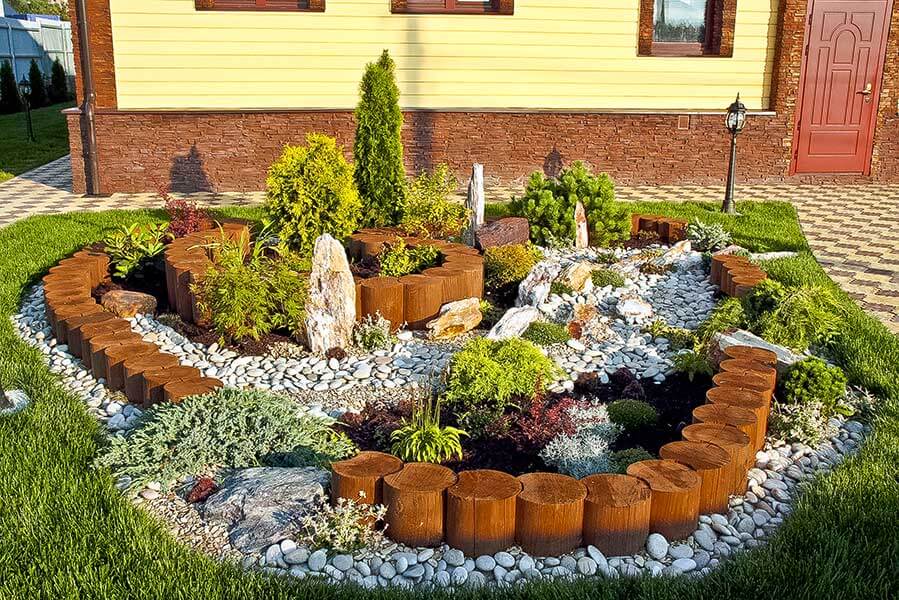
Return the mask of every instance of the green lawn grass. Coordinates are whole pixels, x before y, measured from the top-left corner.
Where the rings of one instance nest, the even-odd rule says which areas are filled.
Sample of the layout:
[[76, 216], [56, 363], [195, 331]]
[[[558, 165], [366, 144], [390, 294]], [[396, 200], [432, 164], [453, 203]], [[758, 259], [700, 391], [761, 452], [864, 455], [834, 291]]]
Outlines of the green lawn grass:
[[12, 114], [0, 115], [0, 183], [29, 170], [66, 155], [69, 151], [68, 132], [65, 118], [60, 111], [74, 105], [71, 103], [62, 103], [34, 110], [31, 112], [36, 142], [31, 142], [27, 139], [26, 116], [24, 112]]
[[[23, 387], [34, 401], [28, 409], [10, 418], [0, 418], [0, 598], [5, 600], [58, 599], [214, 599], [449, 598], [438, 592], [364, 591], [241, 571], [237, 566], [215, 562], [181, 546], [160, 525], [117, 493], [107, 472], [91, 469], [101, 431], [79, 400], [63, 390], [46, 368], [41, 355], [18, 340], [7, 317], [17, 309], [24, 289], [59, 260], [118, 224], [160, 216], [156, 212], [114, 212], [33, 217], [0, 230], [0, 379], [5, 387]], [[837, 339], [833, 349], [854, 382], [865, 384], [884, 397], [882, 409], [862, 450], [834, 472], [817, 480], [795, 507], [794, 513], [766, 548], [745, 553], [704, 579], [643, 579], [544, 584], [503, 591], [464, 590], [450, 597], [463, 599], [491, 597], [565, 599], [820, 599], [891, 598], [899, 596], [899, 536], [895, 534], [899, 515], [899, 340], [840, 293], [847, 310], [845, 335]], [[797, 249], [801, 257], [768, 264], [772, 276], [790, 282], [822, 282], [833, 285], [808, 253], [793, 209], [787, 204], [740, 204], [741, 218], [721, 217], [749, 249]], [[680, 216], [706, 208], [663, 204], [639, 205], [641, 211]], [[259, 216], [259, 211], [229, 210], [230, 216]]]

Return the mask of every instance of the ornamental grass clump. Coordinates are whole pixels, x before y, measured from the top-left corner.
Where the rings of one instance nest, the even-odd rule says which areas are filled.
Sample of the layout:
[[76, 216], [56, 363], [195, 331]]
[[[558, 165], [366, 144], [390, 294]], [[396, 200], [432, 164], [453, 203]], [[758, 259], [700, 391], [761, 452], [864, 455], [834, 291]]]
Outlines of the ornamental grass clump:
[[454, 459], [462, 460], [463, 454], [461, 437], [469, 435], [464, 431], [454, 427], [440, 425], [441, 413], [441, 403], [439, 397], [423, 393], [413, 404], [410, 419], [404, 419], [400, 427], [391, 434], [391, 452], [405, 462], [423, 462], [439, 464]]
[[267, 191], [266, 207], [282, 241], [293, 250], [306, 254], [310, 253], [317, 238], [326, 232], [338, 239], [347, 238], [357, 227], [362, 205], [353, 180], [352, 171], [335, 139], [321, 134], [311, 133], [306, 136], [306, 146], [286, 146], [278, 160], [270, 167], [266, 181]]
[[399, 223], [405, 210], [405, 198], [406, 184], [401, 133], [403, 122], [403, 115], [399, 105], [399, 89], [395, 80], [395, 63], [385, 49], [378, 61], [368, 64], [360, 84], [360, 99], [355, 112], [356, 132], [353, 151], [354, 157], [354, 179], [362, 201], [361, 212], [361, 225], [365, 227], [380, 227]]
[[630, 235], [630, 221], [627, 209], [614, 202], [614, 184], [607, 174], [594, 175], [584, 162], [577, 161], [560, 172], [557, 178], [548, 178], [540, 171], [532, 173], [522, 198], [513, 198], [510, 209], [513, 215], [526, 217], [530, 225], [531, 241], [542, 246], [563, 246], [572, 244], [576, 236], [575, 211], [578, 200], [582, 203], [586, 212], [590, 243], [597, 246], [606, 246], [627, 240]]
[[446, 399], [447, 405], [457, 416], [461, 424], [474, 436], [480, 435], [489, 424], [499, 418], [507, 408], [515, 406], [519, 408], [543, 392], [545, 385], [553, 381], [560, 373], [559, 368], [532, 343], [521, 339], [513, 339], [498, 341], [477, 338], [469, 342], [452, 357], [448, 371]]
[[186, 476], [221, 468], [244, 468], [264, 465], [269, 458], [289, 456], [291, 465], [324, 465], [350, 456], [356, 449], [345, 435], [332, 429], [335, 420], [325, 416], [313, 416], [292, 399], [265, 392], [230, 389], [221, 389], [211, 393], [187, 398], [177, 404], [158, 404], [144, 413], [137, 428], [124, 436], [114, 436], [95, 464], [109, 468], [115, 478], [128, 478], [128, 491], [136, 493], [152, 481], [159, 481], [165, 489]]

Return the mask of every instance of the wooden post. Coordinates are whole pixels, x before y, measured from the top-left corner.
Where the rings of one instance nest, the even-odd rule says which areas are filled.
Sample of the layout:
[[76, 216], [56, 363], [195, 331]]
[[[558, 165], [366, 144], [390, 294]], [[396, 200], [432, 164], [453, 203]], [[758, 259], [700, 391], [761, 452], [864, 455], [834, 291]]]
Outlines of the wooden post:
[[163, 387], [164, 401], [172, 403], [179, 403], [185, 398], [192, 396], [202, 395], [211, 392], [216, 389], [222, 387], [222, 382], [214, 378], [201, 377], [197, 378], [168, 382]]
[[393, 277], [376, 277], [362, 280], [360, 285], [362, 316], [379, 314], [385, 319], [391, 322], [391, 330], [396, 330], [403, 324], [404, 312], [404, 287], [399, 278]]
[[385, 453], [370, 451], [364, 451], [349, 459], [332, 463], [331, 501], [334, 505], [340, 497], [364, 504], [383, 504], [383, 480], [385, 476], [398, 472], [403, 468], [403, 461], [396, 457]]
[[140, 405], [143, 401], [143, 372], [179, 366], [179, 360], [175, 355], [159, 352], [126, 359], [123, 365], [124, 391], [130, 403]]
[[165, 401], [164, 386], [170, 382], [202, 377], [200, 371], [193, 367], [180, 366], [168, 368], [159, 369], [143, 372], [142, 407], [146, 407]]
[[764, 377], [771, 390], [775, 389], [777, 378], [777, 372], [776, 368], [767, 366], [763, 364], [750, 360], [740, 359], [728, 359], [721, 362], [719, 366], [720, 370], [724, 372], [734, 372], [738, 373], [749, 372], [758, 374]]
[[739, 345], [727, 346], [722, 350], [723, 354], [728, 358], [736, 359], [751, 360], [769, 367], [776, 367], [778, 359], [776, 352], [762, 348], [750, 346]]
[[584, 484], [570, 477], [552, 473], [529, 473], [519, 477], [523, 487], [517, 499], [516, 512], [516, 542], [528, 553], [537, 556], [554, 556], [572, 551], [581, 544], [584, 519], [584, 501], [588, 493]]
[[112, 390], [122, 390], [125, 384], [124, 373], [124, 361], [131, 357], [153, 354], [159, 354], [158, 347], [154, 344], [148, 342], [141, 341], [137, 342], [108, 346], [104, 351], [106, 359], [106, 386]]
[[755, 414], [758, 424], [755, 437], [753, 437], [753, 445], [756, 450], [764, 448], [770, 404], [762, 392], [725, 386], [719, 386], [710, 389], [705, 396], [710, 404], [718, 404], [734, 406], [750, 410]]
[[732, 459], [727, 451], [711, 443], [705, 442], [675, 441], [662, 446], [659, 453], [661, 458], [674, 461], [689, 467], [697, 472], [702, 480], [700, 494], [699, 510], [700, 514], [721, 513], [726, 514], [730, 495], [733, 486], [732, 469]]
[[496, 470], [472, 470], [459, 473], [458, 482], [447, 490], [446, 537], [447, 543], [471, 556], [490, 555], [510, 547], [515, 543], [516, 500], [522, 488], [521, 482], [511, 475]]
[[469, 222], [463, 237], [465, 244], [475, 247], [477, 239], [477, 231], [484, 224], [485, 206], [484, 177], [484, 168], [482, 164], [474, 163], [472, 169], [472, 173], [468, 188], [468, 192], [466, 202], [466, 208], [470, 211], [469, 218]]
[[722, 404], [706, 404], [697, 407], [692, 411], [694, 423], [718, 423], [733, 426], [747, 434], [753, 442], [758, 439], [759, 422], [755, 414], [750, 410], [734, 406]]
[[384, 503], [387, 507], [387, 535], [395, 541], [414, 547], [430, 547], [438, 545], [445, 539], [445, 502], [446, 490], [456, 482], [457, 478], [453, 471], [443, 466], [427, 463], [409, 463], [397, 472], [384, 477], [383, 486]]
[[640, 551], [643, 547], [650, 532], [651, 502], [651, 492], [649, 487], [644, 481], [628, 475], [608, 474], [598, 474], [587, 477], [580, 481], [587, 487], [584, 514], [583, 544], [593, 544], [608, 556], [631, 555]]
[[713, 382], [716, 386], [723, 387], [730, 387], [755, 391], [763, 394], [766, 399], [769, 403], [773, 400], [773, 390], [764, 376], [749, 371], [741, 373], [737, 372], [720, 372], [713, 376]]
[[692, 469], [670, 460], [647, 460], [631, 464], [627, 469], [627, 474], [641, 479], [646, 482], [652, 491], [650, 530], [661, 534], [669, 540], [684, 539], [694, 532], [698, 523], [702, 477]]
[[682, 435], [685, 440], [693, 442], [706, 442], [711, 443], [727, 451], [731, 457], [731, 476], [732, 484], [731, 493], [738, 494], [744, 493], [748, 486], [747, 471], [754, 459], [751, 440], [748, 435], [732, 426], [715, 423], [692, 424], [682, 429]]

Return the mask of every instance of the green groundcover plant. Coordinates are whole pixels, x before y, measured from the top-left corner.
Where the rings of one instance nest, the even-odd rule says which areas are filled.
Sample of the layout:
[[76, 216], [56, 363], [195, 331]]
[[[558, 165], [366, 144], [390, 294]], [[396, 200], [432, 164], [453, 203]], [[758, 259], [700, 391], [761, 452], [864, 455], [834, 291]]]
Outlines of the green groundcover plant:
[[[740, 202], [739, 217], [722, 216], [714, 204], [637, 202], [631, 211], [686, 219], [709, 218], [724, 221], [737, 243], [754, 251], [793, 250], [800, 256], [764, 264], [769, 276], [789, 285], [816, 284], [828, 287], [841, 304], [841, 332], [829, 344], [828, 351], [853, 385], [862, 385], [879, 396], [872, 432], [855, 456], [804, 485], [800, 501], [767, 546], [742, 553], [705, 577], [629, 578], [539, 582], [525, 588], [410, 591], [395, 589], [370, 591], [243, 570], [239, 564], [213, 560], [175, 540], [162, 523], [120, 495], [106, 469], [90, 468], [99, 449], [100, 427], [77, 396], [63, 389], [47, 368], [42, 354], [17, 338], [10, 321], [28, 287], [58, 261], [122, 224], [160, 220], [162, 213], [116, 211], [33, 217], [0, 229], [0, 312], [0, 382], [6, 389], [22, 388], [32, 400], [28, 408], [0, 422], [0, 597], [11, 600], [43, 598], [87, 598], [99, 600], [150, 598], [273, 600], [458, 600], [508, 599], [561, 600], [702, 600], [711, 598], [793, 600], [892, 598], [899, 596], [899, 582], [894, 575], [899, 546], [895, 530], [899, 488], [899, 339], [835, 287], [816, 263], [803, 239], [794, 208], [786, 203]], [[262, 213], [253, 209], [228, 209], [215, 216], [259, 218]]]
[[177, 404], [166, 403], [155, 406], [143, 416], [137, 428], [128, 434], [111, 438], [110, 447], [97, 459], [97, 465], [110, 467], [115, 476], [130, 478], [129, 490], [136, 493], [151, 481], [158, 481], [166, 488], [183, 477], [220, 467], [236, 468], [257, 466], [276, 455], [293, 455], [292, 464], [322, 464], [349, 456], [354, 450], [352, 443], [343, 435], [332, 430], [333, 419], [309, 415], [292, 399], [260, 391], [244, 391], [227, 388], [200, 396], [190, 397]]

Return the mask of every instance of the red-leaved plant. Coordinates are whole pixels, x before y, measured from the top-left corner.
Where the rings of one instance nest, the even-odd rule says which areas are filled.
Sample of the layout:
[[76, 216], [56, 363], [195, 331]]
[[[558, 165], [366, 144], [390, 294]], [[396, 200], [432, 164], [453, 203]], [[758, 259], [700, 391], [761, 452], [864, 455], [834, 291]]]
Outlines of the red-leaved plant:
[[208, 220], [208, 215], [206, 211], [198, 206], [196, 202], [173, 198], [170, 194], [168, 186], [159, 185], [157, 193], [163, 201], [170, 220], [168, 231], [173, 237], [178, 238], [201, 230], [204, 221]]
[[520, 415], [510, 429], [508, 436], [514, 441], [517, 448], [521, 453], [535, 454], [544, 448], [552, 439], [561, 434], [573, 434], [575, 426], [570, 415], [570, 409], [576, 405], [577, 401], [569, 397], [562, 398], [552, 403], [545, 395], [538, 395], [531, 403], [528, 410]]

